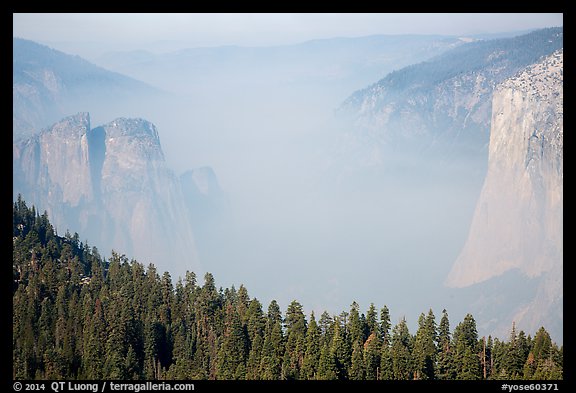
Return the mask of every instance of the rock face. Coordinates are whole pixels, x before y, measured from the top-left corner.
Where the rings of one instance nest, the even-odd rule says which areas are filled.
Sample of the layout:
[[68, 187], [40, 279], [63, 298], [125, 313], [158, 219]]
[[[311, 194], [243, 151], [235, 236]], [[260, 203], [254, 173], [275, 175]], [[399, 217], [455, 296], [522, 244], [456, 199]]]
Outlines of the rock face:
[[[430, 60], [392, 72], [376, 83], [350, 96], [340, 108], [340, 114], [349, 116], [350, 123], [336, 152], [333, 167], [328, 169], [340, 181], [367, 176], [370, 184], [398, 178], [410, 180], [431, 212], [445, 211], [428, 222], [407, 209], [403, 213], [407, 221], [414, 222], [432, 234], [442, 226], [456, 229], [448, 240], [433, 245], [450, 253], [447, 258], [435, 261], [438, 267], [451, 272], [442, 289], [458, 295], [453, 307], [464, 308], [484, 323], [478, 327], [482, 333], [507, 338], [513, 321], [527, 332], [534, 332], [543, 324], [559, 343], [562, 333], [562, 56], [563, 39], [563, 28], [550, 28], [511, 38], [474, 42], [462, 45]], [[441, 189], [442, 197], [434, 200], [426, 197]], [[403, 188], [390, 181], [389, 192]]]
[[144, 120], [119, 118], [105, 125], [91, 129], [89, 114], [80, 112], [57, 123], [49, 129], [32, 138], [13, 145], [14, 195], [21, 193], [24, 199], [36, 205], [39, 210], [46, 210], [55, 226], [61, 232], [68, 230], [80, 233], [108, 255], [112, 248], [144, 263], [154, 263], [160, 270], [168, 270], [174, 275], [181, 275], [187, 270], [200, 270], [191, 223], [188, 219], [188, 208], [183, 196], [179, 180], [166, 165], [156, 126]]
[[[447, 285], [455, 287], [467, 287], [493, 278], [515, 269], [529, 279], [539, 279], [535, 297], [528, 302], [517, 305], [513, 319], [519, 327], [533, 332], [542, 325], [561, 329], [562, 315], [563, 216], [563, 51], [559, 50], [497, 86], [492, 102], [492, 123], [490, 137], [488, 171], [474, 215], [468, 238], [446, 281]], [[507, 327], [512, 325], [508, 320]]]
[[511, 38], [473, 42], [460, 46], [430, 60], [394, 71], [378, 82], [353, 94], [342, 105], [340, 112], [351, 116], [354, 130], [345, 142], [364, 152], [360, 154], [364, 165], [381, 165], [395, 150], [404, 156], [410, 154], [429, 157], [442, 157], [446, 160], [475, 157], [484, 160], [489, 136], [493, 90], [496, 85], [530, 64], [562, 47], [563, 43], [563, 28], [550, 28]]

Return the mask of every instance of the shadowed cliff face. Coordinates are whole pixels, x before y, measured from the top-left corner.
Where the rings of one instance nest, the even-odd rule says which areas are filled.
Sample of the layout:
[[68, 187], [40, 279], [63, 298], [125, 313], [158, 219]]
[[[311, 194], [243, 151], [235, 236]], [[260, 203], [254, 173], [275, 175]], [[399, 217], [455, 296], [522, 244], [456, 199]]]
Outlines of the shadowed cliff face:
[[174, 275], [181, 275], [187, 270], [199, 271], [199, 266], [194, 239], [179, 181], [171, 170], [166, 166], [157, 131], [153, 124], [141, 119], [130, 119], [120, 118], [97, 128], [90, 129], [90, 118], [86, 112], [62, 120], [46, 131], [28, 140], [14, 144], [13, 150], [14, 178], [14, 195], [20, 193], [37, 206], [39, 210], [46, 210], [57, 229], [61, 232], [68, 230], [80, 233], [107, 255], [112, 248], [137, 259], [145, 264], [153, 263], [162, 270], [168, 270]]
[[[560, 50], [499, 85], [496, 89], [492, 102], [493, 112], [490, 138], [488, 171], [476, 209], [468, 238], [446, 281], [447, 285], [455, 287], [466, 287], [486, 281], [516, 269], [527, 279], [539, 279], [539, 285], [534, 296], [516, 304], [513, 317], [518, 326], [532, 332], [542, 324], [561, 329], [562, 313], [563, 214], [563, 51]], [[511, 319], [507, 324], [508, 329], [511, 325]]]

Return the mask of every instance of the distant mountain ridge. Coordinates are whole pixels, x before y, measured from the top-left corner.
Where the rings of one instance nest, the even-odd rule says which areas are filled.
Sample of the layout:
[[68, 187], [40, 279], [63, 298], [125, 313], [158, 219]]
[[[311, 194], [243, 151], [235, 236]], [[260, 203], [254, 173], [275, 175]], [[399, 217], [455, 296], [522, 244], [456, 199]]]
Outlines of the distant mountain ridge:
[[391, 70], [426, 59], [464, 43], [459, 37], [435, 35], [375, 35], [363, 37], [344, 37], [313, 40], [295, 44], [257, 47], [231, 45], [212, 47], [195, 47], [164, 53], [154, 53], [143, 50], [109, 52], [94, 60], [99, 64], [172, 91], [185, 90], [191, 86], [201, 89], [210, 89], [216, 82], [224, 80], [233, 85], [259, 86], [262, 80], [279, 85], [308, 84], [320, 84], [339, 96], [384, 75]]
[[69, 114], [89, 109], [93, 111], [97, 108], [102, 112], [115, 111], [119, 108], [126, 108], [128, 103], [138, 97], [142, 99], [160, 93], [158, 89], [129, 77], [99, 67], [77, 56], [72, 56], [25, 39], [13, 38], [13, 140], [26, 138], [47, 127]]
[[[563, 28], [549, 28], [535, 31], [521, 36], [491, 40], [481, 40], [461, 45], [427, 61], [409, 66], [391, 73], [376, 83], [351, 95], [341, 106], [340, 113], [348, 115], [353, 123], [354, 130], [349, 137], [357, 139], [360, 146], [371, 144], [370, 148], [379, 150], [377, 157], [385, 156], [390, 148], [403, 146], [436, 155], [485, 155], [489, 134], [492, 92], [496, 85], [542, 57], [563, 47]], [[371, 162], [375, 165], [379, 163], [377, 159]]]

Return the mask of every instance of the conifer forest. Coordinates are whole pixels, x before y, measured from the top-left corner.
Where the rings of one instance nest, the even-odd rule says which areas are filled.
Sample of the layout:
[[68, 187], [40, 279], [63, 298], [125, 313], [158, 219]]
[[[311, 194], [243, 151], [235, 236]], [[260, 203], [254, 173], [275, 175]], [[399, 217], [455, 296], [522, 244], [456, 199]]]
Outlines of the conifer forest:
[[419, 315], [416, 332], [409, 331], [406, 319], [393, 324], [386, 304], [373, 304], [363, 311], [352, 298], [350, 307], [337, 315], [304, 313], [302, 304], [295, 300], [283, 311], [275, 300], [264, 305], [244, 287], [217, 288], [215, 278], [208, 272], [201, 281], [192, 271], [174, 283], [169, 273], [157, 271], [153, 264], [146, 266], [114, 251], [107, 259], [76, 234], [57, 235], [46, 213], [41, 214], [19, 197], [13, 206], [13, 319], [12, 354], [14, 379], [217, 380], [404, 380], [563, 379], [563, 347], [553, 342], [545, 327], [527, 333], [512, 326], [507, 340], [490, 337], [479, 337], [474, 317], [469, 313], [462, 321], [451, 322], [447, 311], [443, 310], [437, 315], [430, 309]]

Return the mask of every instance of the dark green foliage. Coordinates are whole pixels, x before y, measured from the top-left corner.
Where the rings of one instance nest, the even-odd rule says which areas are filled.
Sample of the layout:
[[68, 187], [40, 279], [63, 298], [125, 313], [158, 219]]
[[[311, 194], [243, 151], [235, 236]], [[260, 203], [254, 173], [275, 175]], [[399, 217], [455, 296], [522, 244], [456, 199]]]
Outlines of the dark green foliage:
[[370, 380], [375, 380], [379, 377], [380, 357], [380, 352], [382, 344], [378, 339], [375, 333], [373, 331], [368, 337], [366, 341], [363, 346], [363, 361], [365, 372], [365, 379]]
[[302, 310], [302, 305], [295, 300], [289, 306], [286, 313], [285, 323], [286, 333], [286, 338], [285, 353], [283, 363], [283, 375], [285, 379], [302, 379], [300, 375], [300, 371], [302, 367], [306, 348], [306, 339], [307, 325], [305, 316]]
[[413, 355], [416, 379], [435, 379], [436, 367], [436, 355], [437, 351], [436, 344], [437, 337], [435, 317], [431, 309], [426, 317], [422, 313], [419, 319], [419, 327], [415, 337], [414, 344]]
[[438, 379], [447, 380], [455, 379], [456, 375], [454, 361], [453, 357], [454, 349], [451, 341], [449, 320], [447, 312], [444, 308], [442, 317], [438, 328], [437, 345], [438, 352], [437, 356], [436, 375]]
[[408, 329], [407, 323], [405, 318], [402, 318], [400, 322], [393, 328], [391, 342], [392, 371], [393, 379], [400, 380], [412, 379], [417, 376], [414, 370], [413, 349], [413, 338]]
[[306, 344], [305, 353], [302, 365], [301, 374], [300, 373], [301, 378], [309, 380], [317, 378], [317, 375], [320, 358], [320, 346], [321, 332], [316, 322], [314, 314], [312, 311], [310, 318], [310, 322], [306, 334]]
[[337, 379], [342, 380], [348, 379], [348, 371], [351, 365], [351, 347], [349, 339], [345, 329], [346, 325], [343, 321], [344, 319], [342, 315], [336, 319], [335, 324], [334, 332], [330, 349], [333, 358], [335, 362]]
[[454, 358], [455, 370], [457, 379], [462, 379], [469, 380], [482, 378], [480, 348], [478, 341], [478, 337], [476, 323], [471, 314], [467, 314], [462, 322], [455, 328], [453, 336]]
[[268, 308], [268, 312], [261, 358], [260, 371], [260, 379], [273, 380], [281, 379], [282, 375], [282, 362], [285, 348], [284, 337], [282, 326], [282, 317], [278, 303], [273, 299]]
[[159, 274], [153, 265], [145, 266], [113, 251], [110, 260], [102, 259], [97, 250], [80, 241], [77, 234], [58, 237], [45, 214], [40, 215], [19, 197], [13, 208], [13, 379], [113, 379], [117, 380], [160, 379], [381, 379], [561, 379], [563, 375], [563, 349], [554, 344], [543, 326], [532, 339], [513, 325], [508, 342], [478, 337], [475, 319], [469, 314], [458, 324], [451, 337], [449, 319], [444, 309], [438, 327], [432, 310], [420, 316], [416, 334], [411, 336], [404, 318], [391, 329], [389, 309], [383, 306], [378, 320], [375, 306], [371, 304], [364, 317], [355, 301], [349, 310], [335, 317], [324, 311], [317, 322], [313, 311], [307, 321], [301, 304], [294, 300], [288, 307], [284, 319], [277, 301], [272, 300], [265, 315], [259, 300], [250, 298], [244, 286], [216, 290], [214, 276], [207, 272], [200, 287], [194, 273], [189, 272], [174, 285], [168, 273]]

